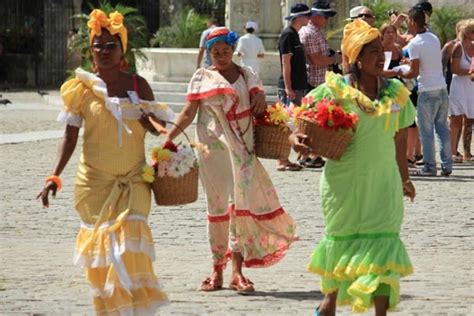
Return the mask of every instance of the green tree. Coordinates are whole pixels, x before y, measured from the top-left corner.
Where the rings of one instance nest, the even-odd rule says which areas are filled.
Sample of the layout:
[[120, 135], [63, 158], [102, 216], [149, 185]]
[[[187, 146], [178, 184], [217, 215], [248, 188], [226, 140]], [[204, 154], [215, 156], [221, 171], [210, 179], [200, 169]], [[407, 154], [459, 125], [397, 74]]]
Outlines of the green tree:
[[457, 22], [467, 17], [467, 13], [463, 11], [461, 7], [447, 6], [442, 6], [433, 10], [433, 13], [429, 21], [429, 25], [431, 26], [433, 31], [439, 38], [442, 46], [448, 41], [454, 39], [456, 36], [456, 31], [455, 29]]
[[201, 33], [206, 27], [207, 17], [200, 15], [190, 8], [185, 8], [180, 13], [173, 17], [172, 21], [170, 26], [163, 27], [159, 29], [151, 40], [151, 46], [183, 48], [193, 48], [198, 47]]
[[[140, 48], [147, 47], [149, 35], [145, 20], [143, 16], [139, 14], [136, 8], [126, 6], [121, 4], [113, 5], [106, 0], [100, 0], [97, 8], [90, 5], [91, 11], [94, 9], [101, 9], [107, 16], [111, 13], [117, 11], [121, 13], [124, 17], [124, 23], [127, 28], [128, 34], [128, 49], [124, 56], [124, 57], [128, 63], [130, 73], [136, 73], [135, 59], [136, 57], [146, 59], [146, 56], [141, 52]], [[92, 71], [92, 58], [89, 45], [89, 30], [87, 26], [87, 22], [90, 17], [86, 14], [80, 14], [72, 16], [72, 18], [80, 20], [81, 24], [76, 37], [72, 45], [72, 49], [77, 49], [81, 51], [82, 59], [82, 68], [88, 71]]]

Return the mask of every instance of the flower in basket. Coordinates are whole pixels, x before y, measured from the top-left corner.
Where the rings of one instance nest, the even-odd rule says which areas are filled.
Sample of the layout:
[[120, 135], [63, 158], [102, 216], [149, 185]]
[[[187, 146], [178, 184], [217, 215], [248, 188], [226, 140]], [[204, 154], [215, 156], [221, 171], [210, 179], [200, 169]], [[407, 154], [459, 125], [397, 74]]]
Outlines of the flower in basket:
[[197, 159], [192, 146], [184, 144], [175, 144], [172, 142], [167, 142], [161, 146], [153, 148], [151, 153], [152, 165], [144, 167], [142, 176], [145, 181], [150, 182], [155, 181], [153, 176], [162, 177], [168, 176], [176, 178], [183, 176], [189, 172], [195, 165]]
[[290, 121], [290, 116], [288, 112], [285, 108], [282, 103], [278, 102], [266, 108], [262, 115], [261, 115], [255, 119], [255, 125], [278, 126], [284, 128], [288, 128], [288, 124]]
[[[349, 113], [344, 110], [344, 108], [337, 104], [335, 101], [327, 99], [318, 100], [312, 107], [307, 108], [303, 107], [297, 114], [296, 117], [305, 118], [318, 124], [321, 128], [329, 130], [336, 130], [343, 129], [345, 130], [353, 128], [356, 124], [358, 117], [356, 113]], [[304, 100], [310, 104], [315, 100]]]

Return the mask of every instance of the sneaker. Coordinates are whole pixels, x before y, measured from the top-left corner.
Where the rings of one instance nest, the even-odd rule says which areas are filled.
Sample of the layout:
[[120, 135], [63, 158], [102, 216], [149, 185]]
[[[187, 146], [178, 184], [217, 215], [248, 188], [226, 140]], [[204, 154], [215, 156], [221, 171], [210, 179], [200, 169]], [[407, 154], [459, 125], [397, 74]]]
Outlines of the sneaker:
[[449, 177], [451, 175], [452, 171], [442, 170], [441, 172], [441, 176]]

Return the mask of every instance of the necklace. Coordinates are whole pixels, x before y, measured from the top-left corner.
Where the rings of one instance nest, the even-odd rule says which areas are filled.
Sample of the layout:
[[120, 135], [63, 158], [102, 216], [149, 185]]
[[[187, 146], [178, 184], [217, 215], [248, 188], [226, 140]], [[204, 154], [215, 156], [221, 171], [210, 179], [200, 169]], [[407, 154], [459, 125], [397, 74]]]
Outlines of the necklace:
[[375, 97], [373, 102], [366, 93], [365, 95], [361, 90], [360, 91], [359, 85], [357, 80], [352, 80], [355, 89], [356, 89], [370, 100], [370, 106], [365, 105], [360, 103], [357, 97], [355, 98], [354, 98], [358, 106], [364, 113], [371, 114], [375, 113], [377, 111], [376, 106], [373, 104], [374, 100], [377, 104], [379, 99], [380, 85], [380, 80], [378, 76], [377, 79], [377, 84]]

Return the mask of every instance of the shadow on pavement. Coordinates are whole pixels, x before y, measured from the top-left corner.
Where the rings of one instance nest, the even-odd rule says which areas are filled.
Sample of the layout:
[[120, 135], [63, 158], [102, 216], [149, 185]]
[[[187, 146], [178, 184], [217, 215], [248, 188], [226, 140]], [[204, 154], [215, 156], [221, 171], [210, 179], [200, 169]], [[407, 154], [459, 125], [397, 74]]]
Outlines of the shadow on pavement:
[[265, 297], [267, 296], [277, 298], [290, 299], [300, 301], [310, 300], [314, 301], [318, 301], [323, 299], [324, 298], [324, 294], [323, 294], [319, 291], [285, 291], [271, 292], [257, 291], [253, 293], [252, 292], [252, 296], [261, 296]]

